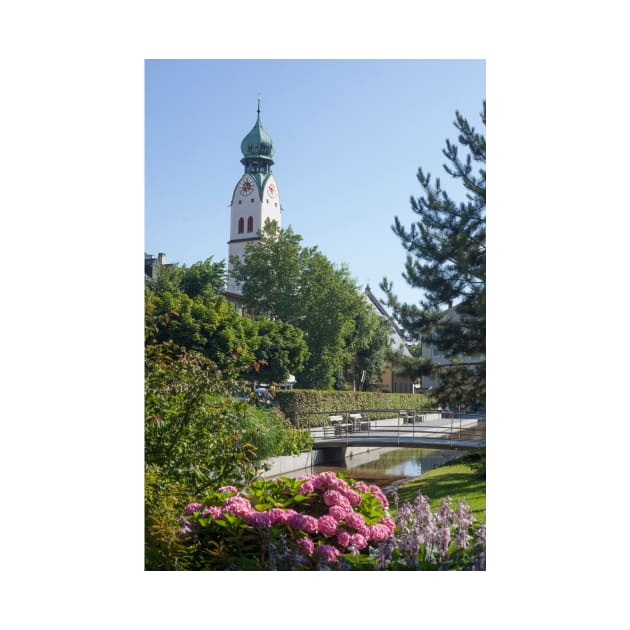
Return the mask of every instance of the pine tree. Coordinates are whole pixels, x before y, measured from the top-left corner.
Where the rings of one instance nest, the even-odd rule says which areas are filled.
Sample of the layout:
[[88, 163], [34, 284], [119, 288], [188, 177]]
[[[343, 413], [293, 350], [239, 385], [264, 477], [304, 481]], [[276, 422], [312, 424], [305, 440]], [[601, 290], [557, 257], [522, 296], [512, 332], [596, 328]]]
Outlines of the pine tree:
[[[467, 390], [469, 399], [476, 397], [478, 403], [485, 398], [485, 287], [486, 237], [485, 218], [486, 196], [486, 148], [485, 135], [478, 134], [460, 113], [456, 112], [455, 126], [459, 133], [457, 145], [447, 140], [443, 153], [449, 163], [444, 165], [445, 172], [465, 188], [465, 201], [456, 203], [442, 187], [439, 177], [433, 183], [430, 175], [419, 168], [417, 176], [424, 193], [420, 198], [411, 198], [412, 211], [420, 218], [407, 230], [396, 216], [392, 229], [408, 252], [403, 276], [409, 285], [424, 290], [418, 305], [401, 304], [393, 293], [393, 285], [385, 277], [380, 286], [386, 293], [395, 318], [411, 339], [429, 341], [455, 363], [460, 356], [480, 357], [474, 368], [441, 368], [433, 373], [442, 381], [441, 399], [448, 400], [450, 382], [457, 382], [457, 394]], [[485, 131], [486, 107], [484, 100], [481, 118]], [[418, 360], [418, 373], [426, 373], [426, 366]], [[460, 147], [468, 152], [463, 161], [459, 154]], [[462, 387], [462, 379], [469, 380], [468, 387]]]

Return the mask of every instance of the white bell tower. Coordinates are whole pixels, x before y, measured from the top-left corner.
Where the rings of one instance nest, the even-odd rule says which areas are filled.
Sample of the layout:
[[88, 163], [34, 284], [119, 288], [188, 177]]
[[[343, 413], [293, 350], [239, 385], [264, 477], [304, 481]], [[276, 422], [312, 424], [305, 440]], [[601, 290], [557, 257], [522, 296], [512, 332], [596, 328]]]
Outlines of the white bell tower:
[[228, 269], [228, 281], [227, 292], [240, 296], [240, 287], [230, 276], [231, 267], [230, 258], [235, 257], [242, 258], [246, 244], [260, 240], [258, 234], [267, 219], [276, 220], [279, 226], [281, 225], [281, 210], [279, 193], [275, 179], [271, 172], [271, 167], [274, 163], [272, 159], [275, 149], [269, 136], [262, 127], [260, 117], [260, 99], [258, 99], [257, 120], [252, 130], [246, 135], [241, 144], [242, 157], [241, 162], [244, 166], [244, 173], [238, 182], [234, 190], [231, 203], [231, 209]]

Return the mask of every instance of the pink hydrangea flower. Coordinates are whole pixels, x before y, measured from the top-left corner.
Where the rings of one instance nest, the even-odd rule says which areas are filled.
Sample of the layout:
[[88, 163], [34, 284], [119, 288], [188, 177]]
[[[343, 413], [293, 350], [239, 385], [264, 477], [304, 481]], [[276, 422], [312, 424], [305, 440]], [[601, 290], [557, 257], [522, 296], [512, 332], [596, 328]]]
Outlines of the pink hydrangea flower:
[[356, 532], [366, 537], [368, 536], [368, 530], [367, 526], [364, 521], [363, 515], [359, 513], [354, 512], [350, 512], [343, 518], [347, 526], [352, 529]]
[[358, 529], [365, 526], [365, 522], [362, 514], [355, 512], [350, 512], [345, 515], [344, 520], [348, 526], [354, 529]]
[[272, 525], [278, 523], [286, 523], [290, 515], [290, 512], [281, 508], [272, 508], [269, 512], [270, 516], [270, 520]]
[[351, 488], [346, 481], [337, 477], [330, 485], [329, 487], [338, 491], [343, 494]]
[[333, 516], [327, 515], [322, 515], [318, 520], [318, 531], [322, 534], [326, 536], [332, 536], [336, 533], [337, 527], [337, 520]]
[[341, 493], [335, 490], [326, 490], [323, 495], [323, 500], [325, 504], [329, 506], [336, 505], [340, 504], [342, 500], [343, 496]]
[[252, 506], [249, 500], [239, 496], [233, 496], [226, 499], [224, 503], [223, 510], [226, 513], [230, 513], [239, 516], [244, 516], [253, 510]]
[[324, 492], [322, 496], [324, 503], [328, 506], [339, 505], [350, 511], [352, 507], [348, 499], [340, 492], [336, 490], [329, 489]]
[[184, 515], [187, 516], [191, 515], [196, 512], [200, 510], [202, 508], [202, 504], [200, 503], [194, 502], [187, 505], [184, 511]]
[[351, 505], [358, 505], [361, 503], [362, 499], [360, 495], [352, 490], [349, 489], [344, 492], [344, 495]]
[[201, 514], [202, 517], [211, 516], [213, 520], [221, 519], [223, 512], [219, 507], [211, 506], [204, 509]]
[[373, 493], [376, 498], [381, 504], [384, 509], [386, 509], [390, 506], [386, 497], [383, 493], [379, 486], [374, 484], [370, 484], [369, 487], [369, 491]]
[[254, 527], [263, 528], [269, 528], [271, 525], [271, 517], [268, 511], [256, 511], [254, 510], [245, 515], [245, 522]]
[[368, 541], [372, 541], [376, 542], [385, 540], [391, 537], [391, 533], [388, 527], [382, 524], [376, 524], [374, 525], [367, 526], [368, 532]]
[[315, 547], [313, 541], [308, 537], [303, 537], [295, 541], [298, 547], [302, 554], [309, 556], [313, 554]]
[[301, 530], [308, 533], [317, 533], [318, 529], [318, 520], [314, 517], [297, 513], [289, 516], [287, 520], [287, 524], [294, 529]]
[[299, 494], [303, 495], [315, 492], [315, 488], [313, 482], [309, 480], [310, 481], [306, 481], [300, 486], [299, 490]]
[[317, 547], [317, 552], [320, 558], [328, 562], [337, 562], [338, 558], [341, 554], [339, 550], [335, 547], [327, 544], [322, 544]]
[[383, 517], [385, 518], [381, 519], [381, 524], [386, 526], [390, 531], [390, 532], [394, 532], [396, 525], [393, 519], [392, 519], [388, 517]]
[[347, 547], [350, 543], [350, 533], [345, 530], [340, 530], [342, 531], [338, 531], [337, 536], [336, 536], [338, 544], [342, 547]]
[[329, 509], [329, 515], [339, 521], [344, 519], [346, 514], [351, 510], [341, 505], [332, 505]]
[[327, 487], [334, 486], [338, 480], [338, 479], [334, 472], [327, 471], [319, 474], [318, 478], [323, 485], [323, 487]]
[[359, 533], [350, 535], [350, 546], [354, 546], [358, 549], [362, 549], [368, 546], [368, 542], [365, 536]]
[[225, 493], [233, 493], [238, 494], [239, 491], [236, 487], [228, 485], [229, 486], [225, 486], [218, 489], [218, 492]]
[[358, 481], [353, 484], [353, 489], [363, 492], [369, 492], [370, 490], [368, 484], [362, 481]]
[[323, 490], [327, 488], [327, 484], [326, 481], [318, 476], [315, 476], [310, 480], [312, 483], [314, 487], [315, 491], [319, 491]]

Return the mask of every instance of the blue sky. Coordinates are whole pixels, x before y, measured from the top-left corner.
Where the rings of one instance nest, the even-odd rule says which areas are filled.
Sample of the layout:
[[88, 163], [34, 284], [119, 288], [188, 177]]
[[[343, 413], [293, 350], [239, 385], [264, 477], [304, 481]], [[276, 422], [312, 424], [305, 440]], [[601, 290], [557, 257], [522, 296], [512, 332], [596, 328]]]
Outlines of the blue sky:
[[417, 302], [421, 295], [419, 289], [411, 289], [401, 277], [406, 253], [391, 228], [395, 214], [408, 226], [414, 218], [408, 198], [421, 192], [416, 176], [419, 165], [440, 178], [454, 197], [460, 196], [460, 188], [442, 171], [444, 139], [457, 139], [453, 121], [457, 109], [481, 130], [479, 114], [486, 93], [484, 60], [147, 60], [145, 64], [145, 162], [146, 166], [145, 251], [152, 254], [165, 252], [168, 261], [189, 264], [212, 256], [214, 260], [226, 259], [229, 228], [229, 204], [234, 186], [242, 174], [240, 142], [256, 121], [257, 97], [261, 97], [261, 120], [276, 146], [273, 171], [279, 186], [283, 210], [282, 227], [290, 226], [304, 238], [304, 245], [316, 245], [335, 265], [346, 263], [361, 287], [368, 283], [379, 297], [383, 295], [377, 287], [384, 275], [393, 281], [397, 293], [403, 300]]

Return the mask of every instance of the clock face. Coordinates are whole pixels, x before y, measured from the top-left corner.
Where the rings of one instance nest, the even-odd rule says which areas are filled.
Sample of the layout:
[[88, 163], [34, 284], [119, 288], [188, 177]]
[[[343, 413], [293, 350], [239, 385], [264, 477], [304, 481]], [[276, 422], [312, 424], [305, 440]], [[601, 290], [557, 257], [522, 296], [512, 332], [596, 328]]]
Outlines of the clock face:
[[270, 183], [267, 189], [270, 197], [275, 197], [277, 192], [277, 190], [274, 184], [272, 183]]
[[250, 180], [246, 180], [241, 184], [240, 189], [240, 194], [243, 196], [247, 196], [251, 194], [253, 190], [253, 185], [251, 181]]

